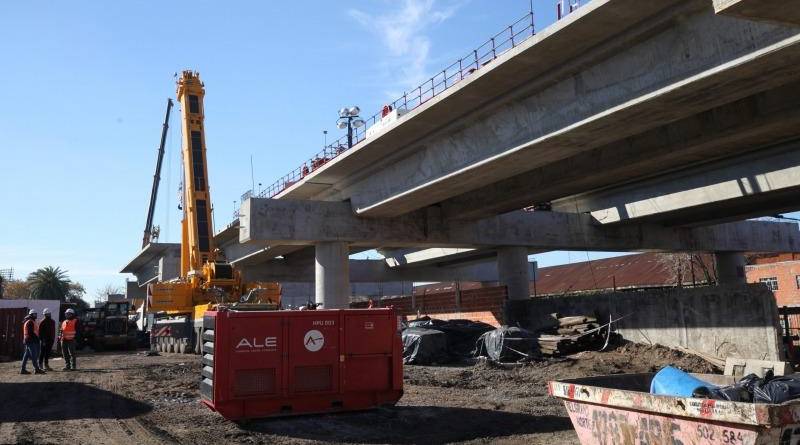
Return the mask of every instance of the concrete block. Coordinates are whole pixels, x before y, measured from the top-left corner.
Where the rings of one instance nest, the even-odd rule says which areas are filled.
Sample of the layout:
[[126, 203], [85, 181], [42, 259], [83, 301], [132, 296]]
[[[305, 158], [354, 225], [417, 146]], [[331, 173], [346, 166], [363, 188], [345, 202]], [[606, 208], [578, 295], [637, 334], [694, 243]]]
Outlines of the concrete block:
[[771, 361], [755, 359], [748, 359], [729, 357], [726, 360], [724, 374], [739, 377], [743, 377], [750, 374], [755, 374], [762, 378], [768, 371], [772, 370], [775, 376], [781, 376], [793, 373], [791, 365], [787, 362], [779, 361]]

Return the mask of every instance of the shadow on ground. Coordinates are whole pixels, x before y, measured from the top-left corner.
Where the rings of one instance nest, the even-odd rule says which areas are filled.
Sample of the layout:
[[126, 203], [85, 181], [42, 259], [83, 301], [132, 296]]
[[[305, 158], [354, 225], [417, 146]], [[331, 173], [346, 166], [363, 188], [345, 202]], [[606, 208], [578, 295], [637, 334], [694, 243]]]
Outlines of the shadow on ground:
[[419, 443], [437, 444], [478, 439], [489, 439], [517, 435], [553, 432], [572, 429], [569, 418], [549, 415], [542, 416], [483, 409], [429, 406], [399, 406], [371, 411], [319, 416], [307, 416], [255, 421], [242, 426], [242, 435], [257, 432], [310, 440], [332, 442], [406, 444]]
[[17, 383], [0, 383], [0, 422], [26, 422], [55, 421], [79, 419], [129, 418], [139, 416], [152, 410], [152, 406], [93, 386], [75, 382], [21, 382]]

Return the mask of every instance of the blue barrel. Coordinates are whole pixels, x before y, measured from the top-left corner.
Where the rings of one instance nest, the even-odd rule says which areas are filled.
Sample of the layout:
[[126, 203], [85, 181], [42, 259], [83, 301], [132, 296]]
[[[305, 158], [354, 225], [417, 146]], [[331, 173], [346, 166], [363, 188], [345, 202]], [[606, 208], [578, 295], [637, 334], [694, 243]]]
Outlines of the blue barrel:
[[653, 378], [650, 389], [651, 394], [666, 395], [682, 397], [692, 397], [694, 392], [699, 388], [704, 387], [710, 389], [717, 388], [717, 386], [710, 384], [672, 366], [667, 366], [660, 370]]

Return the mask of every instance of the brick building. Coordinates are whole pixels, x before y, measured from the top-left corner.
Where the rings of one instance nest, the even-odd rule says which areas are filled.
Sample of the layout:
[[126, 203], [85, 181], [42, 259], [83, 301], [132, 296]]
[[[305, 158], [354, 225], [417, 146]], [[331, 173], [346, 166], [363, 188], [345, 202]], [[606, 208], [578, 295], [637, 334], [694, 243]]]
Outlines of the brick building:
[[747, 282], [752, 283], [762, 283], [772, 290], [776, 298], [778, 306], [800, 306], [800, 254], [794, 253], [787, 253], [775, 255], [762, 255], [751, 257], [747, 266], [745, 267]]

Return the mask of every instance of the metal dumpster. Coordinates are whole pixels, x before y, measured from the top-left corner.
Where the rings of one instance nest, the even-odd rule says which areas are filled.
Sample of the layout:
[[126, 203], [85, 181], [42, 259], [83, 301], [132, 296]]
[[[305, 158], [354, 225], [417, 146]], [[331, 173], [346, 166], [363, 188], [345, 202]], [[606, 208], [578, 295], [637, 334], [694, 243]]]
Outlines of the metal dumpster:
[[[581, 444], [636, 445], [668, 444], [673, 445], [718, 444], [748, 445], [759, 444], [800, 445], [800, 400], [777, 404], [759, 404], [655, 395], [649, 393], [650, 382], [655, 374], [626, 374], [548, 382], [549, 395], [563, 399]], [[719, 385], [733, 384], [737, 378], [729, 376], [693, 374], [700, 379]]]

